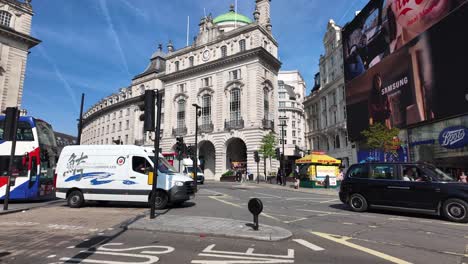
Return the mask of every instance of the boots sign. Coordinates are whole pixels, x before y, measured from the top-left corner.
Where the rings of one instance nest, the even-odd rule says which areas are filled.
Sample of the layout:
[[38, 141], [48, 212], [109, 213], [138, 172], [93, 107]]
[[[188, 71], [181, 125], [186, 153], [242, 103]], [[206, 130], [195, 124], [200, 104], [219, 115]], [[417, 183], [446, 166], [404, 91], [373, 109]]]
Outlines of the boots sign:
[[452, 126], [454, 127], [449, 127], [443, 130], [439, 135], [439, 144], [443, 147], [447, 148], [448, 149], [455, 149], [462, 148], [467, 145], [468, 145], [468, 130], [466, 127], [462, 126]]

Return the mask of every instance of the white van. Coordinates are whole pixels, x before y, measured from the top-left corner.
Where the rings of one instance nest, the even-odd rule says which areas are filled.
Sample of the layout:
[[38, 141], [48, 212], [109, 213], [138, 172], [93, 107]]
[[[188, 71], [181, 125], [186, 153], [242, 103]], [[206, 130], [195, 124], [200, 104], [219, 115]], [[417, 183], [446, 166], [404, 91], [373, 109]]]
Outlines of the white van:
[[[82, 145], [78, 146], [66, 146], [61, 153], [57, 165], [56, 197], [68, 200], [68, 205], [73, 208], [81, 207], [86, 200], [107, 201], [148, 202], [152, 188], [152, 182], [154, 153], [153, 149], [130, 145]], [[172, 166], [159, 153], [159, 160], [156, 199], [156, 208], [161, 209], [166, 207], [168, 203], [178, 204], [190, 199], [195, 194], [194, 182], [191, 178], [176, 172]]]
[[[186, 158], [180, 161], [179, 162], [176, 158], [174, 161], [174, 168], [181, 173], [193, 179], [194, 177], [194, 172], [193, 163], [192, 159]], [[205, 181], [204, 174], [199, 167], [200, 165], [200, 160], [198, 160], [197, 173], [197, 182], [201, 184], [204, 184], [204, 179]]]

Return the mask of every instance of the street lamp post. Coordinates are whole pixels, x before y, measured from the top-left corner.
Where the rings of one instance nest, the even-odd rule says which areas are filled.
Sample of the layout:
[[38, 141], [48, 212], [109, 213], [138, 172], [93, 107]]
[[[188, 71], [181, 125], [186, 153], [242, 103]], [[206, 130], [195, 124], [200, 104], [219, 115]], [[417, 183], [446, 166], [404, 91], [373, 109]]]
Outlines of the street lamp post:
[[194, 185], [196, 190], [197, 188], [197, 182], [198, 178], [197, 174], [198, 170], [198, 145], [197, 147], [198, 141], [198, 118], [201, 114], [201, 110], [200, 112], [201, 107], [197, 104], [192, 104], [192, 106], [194, 106], [196, 110], [195, 123], [195, 150], [193, 163], [194, 175]]
[[[286, 183], [286, 178], [284, 164], [284, 160], [285, 154], [284, 156], [285, 151], [284, 144], [284, 128], [286, 125], [285, 121], [284, 123], [282, 123], [280, 122], [281, 129], [282, 143], [282, 153], [281, 157], [280, 166], [282, 172], [283, 178], [283, 184], [285, 187]], [[282, 119], [285, 120], [287, 119]]]

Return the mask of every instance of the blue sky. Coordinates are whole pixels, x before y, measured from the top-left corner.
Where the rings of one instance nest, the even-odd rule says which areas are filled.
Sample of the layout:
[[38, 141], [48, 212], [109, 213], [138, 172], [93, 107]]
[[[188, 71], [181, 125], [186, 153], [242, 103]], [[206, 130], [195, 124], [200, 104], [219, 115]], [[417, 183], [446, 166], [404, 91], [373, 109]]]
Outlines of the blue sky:
[[[190, 40], [197, 34], [199, 21], [205, 10], [207, 14], [212, 13], [213, 17], [228, 11], [233, 0], [94, 0], [48, 0], [44, 1], [32, 1], [34, 11], [32, 35], [43, 42], [32, 49], [28, 59], [22, 106], [31, 115], [42, 118], [52, 124], [55, 130], [76, 136], [76, 120], [79, 114], [79, 106], [82, 92], [86, 94], [85, 109], [120, 88], [129, 86], [132, 78], [144, 70], [159, 42], [165, 44], [171, 39], [177, 49], [186, 45], [187, 16], [190, 16]], [[328, 20], [332, 18], [341, 26], [352, 19], [354, 13], [365, 5], [368, 0], [273, 0], [271, 13], [274, 35], [280, 45], [279, 52], [283, 70], [299, 69], [306, 81], [309, 91], [313, 81], [313, 76], [318, 70], [318, 60], [323, 51], [322, 41]], [[255, 0], [238, 0], [238, 12], [252, 18]]]

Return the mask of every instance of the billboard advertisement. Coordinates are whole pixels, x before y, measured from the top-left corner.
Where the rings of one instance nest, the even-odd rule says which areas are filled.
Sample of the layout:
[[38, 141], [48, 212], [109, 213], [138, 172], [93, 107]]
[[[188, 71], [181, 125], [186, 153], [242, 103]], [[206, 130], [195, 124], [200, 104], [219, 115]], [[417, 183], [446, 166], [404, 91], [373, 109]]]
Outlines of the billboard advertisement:
[[345, 26], [342, 33], [347, 106], [348, 134], [352, 140], [361, 140], [361, 131], [376, 123], [381, 123], [389, 128], [394, 127], [402, 128], [422, 122], [468, 113], [468, 75], [465, 69], [468, 58], [468, 35], [464, 33], [468, 24], [468, 0], [373, 0], [349, 23]]

